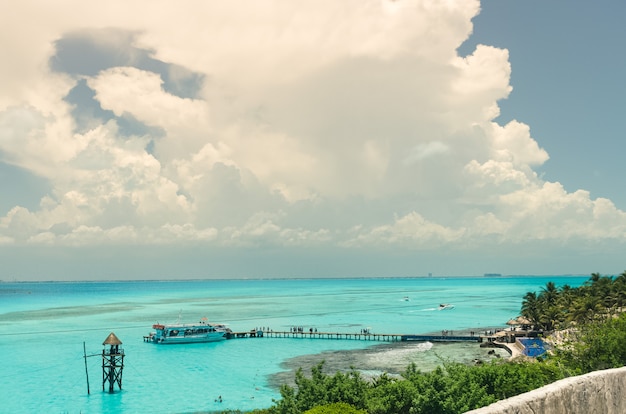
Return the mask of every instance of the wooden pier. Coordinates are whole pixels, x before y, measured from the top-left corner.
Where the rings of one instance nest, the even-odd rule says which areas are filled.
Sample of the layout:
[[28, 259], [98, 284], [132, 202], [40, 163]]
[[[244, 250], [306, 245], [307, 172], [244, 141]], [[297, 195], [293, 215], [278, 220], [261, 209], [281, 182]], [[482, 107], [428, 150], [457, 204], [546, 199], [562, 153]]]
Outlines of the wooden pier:
[[474, 335], [469, 336], [449, 335], [423, 335], [401, 334], [384, 334], [367, 332], [367, 333], [316, 332], [270, 331], [252, 330], [247, 332], [233, 332], [228, 334], [228, 339], [247, 338], [283, 338], [306, 339], [354, 340], [388, 342], [426, 341], [431, 342], [482, 342], [483, 337]]
[[445, 335], [403, 335], [401, 341], [417, 341], [440, 342], [482, 342], [483, 338], [480, 336], [473, 335], [469, 336]]

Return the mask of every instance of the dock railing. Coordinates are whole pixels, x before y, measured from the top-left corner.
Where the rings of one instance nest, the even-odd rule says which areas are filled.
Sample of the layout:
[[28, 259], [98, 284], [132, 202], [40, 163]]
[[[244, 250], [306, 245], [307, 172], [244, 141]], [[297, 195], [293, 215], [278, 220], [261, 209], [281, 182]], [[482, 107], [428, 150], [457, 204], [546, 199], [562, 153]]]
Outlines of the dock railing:
[[228, 335], [228, 339], [247, 338], [283, 338], [306, 339], [323, 339], [375, 341], [384, 342], [424, 341], [434, 342], [482, 342], [482, 337], [478, 335], [424, 335], [402, 334], [390, 334], [366, 332], [355, 333], [343, 332], [292, 331], [275, 331], [252, 330], [245, 332], [232, 332]]

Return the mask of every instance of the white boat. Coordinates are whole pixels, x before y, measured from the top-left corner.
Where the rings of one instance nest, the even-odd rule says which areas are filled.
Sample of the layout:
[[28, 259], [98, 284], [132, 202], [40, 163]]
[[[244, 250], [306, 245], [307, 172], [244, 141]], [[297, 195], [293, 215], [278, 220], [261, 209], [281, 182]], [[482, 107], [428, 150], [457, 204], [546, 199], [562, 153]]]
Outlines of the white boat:
[[171, 324], [155, 324], [151, 327], [156, 330], [147, 337], [147, 342], [152, 342], [158, 344], [175, 344], [196, 343], [220, 341], [226, 339], [231, 330], [222, 324], [217, 324], [209, 323], [203, 320], [196, 324], [185, 324], [181, 323]]
[[450, 304], [440, 304], [438, 308], [438, 310], [446, 310], [453, 309], [454, 307], [454, 305]]

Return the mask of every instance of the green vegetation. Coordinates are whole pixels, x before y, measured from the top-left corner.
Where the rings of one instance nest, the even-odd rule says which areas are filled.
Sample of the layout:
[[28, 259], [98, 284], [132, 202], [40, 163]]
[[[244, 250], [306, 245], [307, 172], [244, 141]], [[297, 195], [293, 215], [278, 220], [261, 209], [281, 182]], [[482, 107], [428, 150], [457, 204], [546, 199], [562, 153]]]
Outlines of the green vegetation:
[[569, 375], [578, 375], [598, 370], [626, 366], [626, 321], [626, 312], [618, 316], [605, 321], [588, 323], [571, 333], [565, 343], [556, 349], [555, 354], [552, 360], [564, 367]]
[[534, 292], [528, 292], [523, 299], [521, 311], [521, 315], [527, 318], [536, 329], [540, 330], [549, 331], [556, 329], [563, 329], [573, 326], [605, 321], [620, 313], [622, 308], [626, 305], [626, 271], [616, 277], [602, 276], [597, 273], [592, 274], [589, 280], [582, 286], [575, 288], [565, 285], [561, 288], [557, 288], [554, 282], [548, 282], [544, 288], [538, 294]]
[[460, 413], [487, 405], [501, 399], [510, 397], [536, 388], [562, 378], [562, 371], [556, 365], [523, 361], [512, 363], [493, 363], [475, 366], [468, 366], [457, 363], [447, 362], [432, 372], [421, 373], [414, 365], [409, 366], [402, 378], [392, 378], [385, 374], [372, 381], [367, 381], [355, 371], [345, 374], [339, 372], [331, 376], [322, 373], [323, 362], [312, 368], [310, 378], [306, 377], [300, 369], [296, 374], [296, 387], [282, 386], [281, 391], [282, 399], [276, 402], [275, 406], [267, 410], [257, 411], [268, 414], [329, 413], [362, 413], [383, 414], [387, 413], [444, 414]]
[[551, 281], [539, 293], [529, 292], [524, 297], [521, 313], [538, 330], [567, 329], [568, 335], [561, 345], [557, 346], [551, 355], [535, 360], [499, 361], [473, 366], [447, 361], [432, 372], [420, 372], [415, 365], [410, 365], [400, 379], [385, 374], [370, 381], [361, 377], [357, 370], [346, 373], [338, 372], [331, 376], [322, 372], [323, 362], [312, 368], [310, 377], [305, 376], [301, 369], [296, 374], [295, 387], [284, 385], [280, 389], [281, 397], [270, 409], [254, 411], [259, 414], [365, 414], [409, 414], [443, 414], [462, 413], [542, 386], [571, 375], [626, 365], [626, 313], [622, 312], [626, 297], [626, 271], [615, 278], [593, 274], [585, 284], [577, 288], [566, 286], [559, 288]]
[[321, 406], [317, 406], [307, 411], [303, 414], [367, 414], [367, 411], [357, 409], [350, 405], [345, 403], [332, 403], [330, 404]]

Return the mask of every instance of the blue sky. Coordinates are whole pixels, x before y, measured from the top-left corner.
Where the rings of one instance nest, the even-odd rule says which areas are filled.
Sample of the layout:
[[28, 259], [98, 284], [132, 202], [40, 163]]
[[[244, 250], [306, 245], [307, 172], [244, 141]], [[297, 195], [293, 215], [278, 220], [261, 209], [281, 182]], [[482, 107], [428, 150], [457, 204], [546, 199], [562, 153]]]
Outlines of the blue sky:
[[611, 0], [598, 5], [582, 1], [363, 1], [261, 4], [192, 2], [156, 8], [149, 2], [89, 4], [69, 0], [51, 6], [29, 1], [11, 5], [0, 24], [0, 75], [5, 81], [0, 102], [0, 280], [45, 280], [237, 277], [327, 277], [519, 274], [621, 273], [625, 268], [626, 212], [621, 114], [626, 111], [623, 50], [625, 4]]
[[626, 67], [626, 54], [622, 52], [626, 31], [621, 19], [626, 13], [626, 3], [616, 0], [597, 3], [579, 0], [569, 1], [561, 0], [545, 2], [539, 1], [485, 0], [481, 2], [482, 11], [474, 20], [474, 33], [461, 50], [462, 52], [481, 42], [510, 50], [512, 95], [499, 103], [502, 113], [499, 122], [517, 119], [530, 125], [533, 136], [550, 155], [550, 160], [538, 169], [547, 179], [561, 182], [569, 192], [584, 188], [590, 192], [592, 197], [605, 197], [610, 199], [622, 210], [626, 209], [626, 169], [621, 156], [624, 148], [623, 115], [626, 111], [626, 83], [623, 78]]

